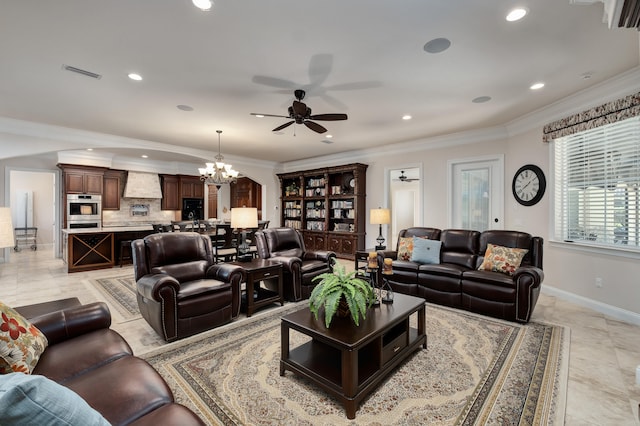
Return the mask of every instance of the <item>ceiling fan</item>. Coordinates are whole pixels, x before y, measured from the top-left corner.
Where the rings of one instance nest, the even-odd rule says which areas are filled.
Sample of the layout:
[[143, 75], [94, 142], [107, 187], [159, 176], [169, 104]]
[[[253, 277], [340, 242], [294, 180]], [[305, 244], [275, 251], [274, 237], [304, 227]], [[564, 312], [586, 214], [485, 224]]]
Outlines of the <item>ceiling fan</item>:
[[405, 175], [405, 171], [401, 171], [401, 173], [398, 178], [393, 180], [398, 180], [402, 182], [410, 182], [420, 180], [417, 178], [409, 178], [409, 177]]
[[304, 90], [299, 89], [294, 91], [295, 100], [293, 102], [292, 106], [288, 107], [288, 116], [280, 115], [253, 113], [250, 115], [259, 116], [288, 118], [292, 120], [273, 129], [274, 132], [279, 131], [295, 123], [298, 124], [303, 124], [310, 129], [318, 133], [324, 133], [328, 130], [321, 125], [310, 120], [330, 121], [345, 120], [348, 118], [346, 114], [332, 113], [334, 114], [320, 114], [312, 115], [312, 109], [302, 102], [306, 94]]

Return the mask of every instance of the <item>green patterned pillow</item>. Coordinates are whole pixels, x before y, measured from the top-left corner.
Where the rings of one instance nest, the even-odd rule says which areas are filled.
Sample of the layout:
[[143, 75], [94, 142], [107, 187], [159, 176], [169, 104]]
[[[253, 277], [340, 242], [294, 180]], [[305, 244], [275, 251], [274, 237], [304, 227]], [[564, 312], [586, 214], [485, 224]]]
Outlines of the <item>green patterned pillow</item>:
[[506, 247], [490, 244], [488, 244], [484, 257], [484, 259], [478, 270], [484, 270], [504, 273], [512, 276], [520, 265], [522, 260], [528, 251], [527, 249], [513, 248]]
[[13, 372], [31, 373], [48, 344], [47, 339], [42, 332], [33, 325], [12, 308], [0, 302], [0, 374], [5, 374]]

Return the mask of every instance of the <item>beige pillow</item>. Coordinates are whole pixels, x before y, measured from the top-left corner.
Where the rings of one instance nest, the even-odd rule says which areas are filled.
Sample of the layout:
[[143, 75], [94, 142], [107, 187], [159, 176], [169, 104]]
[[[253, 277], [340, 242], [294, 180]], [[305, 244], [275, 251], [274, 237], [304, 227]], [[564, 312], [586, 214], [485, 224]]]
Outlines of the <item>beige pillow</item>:
[[411, 260], [413, 249], [413, 237], [400, 237], [400, 240], [398, 249], [397, 260], [409, 261]]
[[506, 247], [490, 244], [488, 244], [484, 255], [484, 259], [478, 270], [484, 270], [504, 273], [510, 276], [514, 274], [516, 270], [520, 265], [523, 258], [528, 251], [527, 249], [513, 248]]
[[13, 372], [31, 373], [48, 344], [47, 339], [42, 332], [33, 325], [12, 308], [0, 302], [0, 374], [5, 374]]

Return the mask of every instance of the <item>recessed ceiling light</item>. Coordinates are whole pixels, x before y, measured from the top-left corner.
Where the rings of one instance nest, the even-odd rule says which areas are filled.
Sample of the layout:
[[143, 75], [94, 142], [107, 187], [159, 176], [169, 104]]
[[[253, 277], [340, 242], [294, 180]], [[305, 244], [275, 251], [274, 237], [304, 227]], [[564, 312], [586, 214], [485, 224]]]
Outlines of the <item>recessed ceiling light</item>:
[[148, 158], [148, 155], [143, 155], [145, 154], [141, 155], [141, 158]]
[[412, 118], [412, 116], [410, 115], [405, 115], [401, 118], [404, 120], [411, 120]]
[[544, 87], [546, 85], [543, 83], [541, 81], [530, 86], [530, 89], [533, 90], [538, 90]]
[[325, 137], [330, 139], [331, 138], [334, 136], [330, 134], [326, 134], [328, 135], [325, 135]]
[[451, 41], [445, 38], [436, 38], [429, 41], [425, 44], [423, 48], [426, 52], [431, 53], [439, 53], [444, 51], [448, 49], [451, 45]]
[[472, 100], [473, 103], [484, 103], [490, 101], [492, 98], [489, 96], [479, 96], [481, 97], [477, 97]]
[[177, 108], [180, 110], [189, 112], [194, 110], [194, 108], [188, 105], [184, 105], [180, 104], [182, 105], [177, 105]]
[[523, 18], [527, 15], [528, 11], [526, 8], [515, 8], [508, 13], [506, 17], [506, 20], [510, 22], [514, 22], [519, 20]]
[[260, 114], [255, 114], [255, 117], [260, 118], [264, 118], [264, 115]]
[[89, 151], [93, 151], [93, 148], [88, 148], [85, 150]]
[[213, 2], [209, 0], [192, 0], [192, 2], [195, 6], [204, 11], [206, 11], [210, 10], [213, 5]]
[[133, 80], [137, 81], [141, 81], [143, 77], [136, 73], [131, 73], [127, 75], [129, 76], [128, 77]]

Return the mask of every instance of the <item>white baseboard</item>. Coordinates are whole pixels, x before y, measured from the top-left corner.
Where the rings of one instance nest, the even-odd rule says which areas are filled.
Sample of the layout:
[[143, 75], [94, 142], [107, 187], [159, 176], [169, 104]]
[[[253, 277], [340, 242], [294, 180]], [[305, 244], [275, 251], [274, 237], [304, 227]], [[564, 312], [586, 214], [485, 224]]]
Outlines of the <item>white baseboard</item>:
[[612, 318], [636, 325], [640, 325], [640, 314], [610, 305], [572, 293], [544, 284], [541, 289], [541, 292], [551, 296], [574, 303], [581, 306], [589, 308]]

